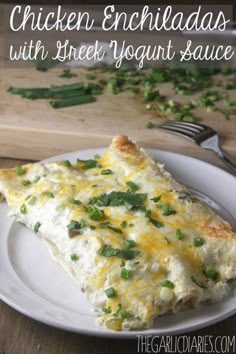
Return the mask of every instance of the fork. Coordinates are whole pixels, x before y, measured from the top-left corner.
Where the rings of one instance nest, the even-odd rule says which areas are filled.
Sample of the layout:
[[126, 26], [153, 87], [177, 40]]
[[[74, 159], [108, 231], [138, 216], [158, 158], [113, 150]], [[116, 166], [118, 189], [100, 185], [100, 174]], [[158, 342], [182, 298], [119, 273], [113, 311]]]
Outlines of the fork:
[[185, 137], [193, 141], [203, 148], [208, 149], [214, 151], [221, 160], [236, 174], [236, 165], [226, 154], [221, 148], [219, 144], [219, 138], [217, 133], [215, 130], [208, 126], [201, 124], [189, 122], [170, 121], [166, 121], [166, 122], [158, 126], [158, 128], [166, 130]]

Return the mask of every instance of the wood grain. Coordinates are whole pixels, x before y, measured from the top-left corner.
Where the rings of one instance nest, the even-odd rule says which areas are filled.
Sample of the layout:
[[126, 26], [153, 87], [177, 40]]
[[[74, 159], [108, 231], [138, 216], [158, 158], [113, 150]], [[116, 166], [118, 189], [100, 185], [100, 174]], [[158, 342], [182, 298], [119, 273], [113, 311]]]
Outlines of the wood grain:
[[[138, 344], [137, 339], [131, 340], [123, 340], [100, 338], [76, 334], [53, 328], [30, 319], [12, 309], [0, 301], [0, 350], [4, 350], [6, 354], [137, 354]], [[235, 331], [236, 315], [215, 325], [206, 328], [201, 330], [192, 332], [188, 334], [184, 333], [183, 335], [196, 336], [213, 336], [213, 338], [220, 336], [235, 336]], [[199, 353], [199, 351], [194, 350], [190, 353]]]
[[[121, 133], [129, 136], [144, 146], [173, 151], [180, 149], [186, 151], [197, 151], [195, 144], [187, 139], [156, 129], [145, 129], [146, 122], [152, 121], [156, 124], [163, 122], [163, 118], [158, 118], [156, 114], [146, 109], [142, 99], [127, 91], [115, 96], [106, 90], [102, 95], [96, 97], [96, 102], [89, 104], [59, 109], [54, 109], [49, 106], [48, 100], [27, 100], [6, 91], [9, 86], [24, 87], [47, 87], [53, 84], [58, 85], [76, 82], [86, 81], [84, 69], [73, 69], [79, 76], [69, 81], [58, 77], [62, 71], [58, 68], [52, 69], [46, 73], [38, 72], [34, 68], [22, 69], [12, 69], [6, 68], [1, 70], [0, 93], [1, 97], [0, 108], [0, 155], [9, 157], [33, 159], [41, 159], [61, 153], [80, 149], [107, 146], [114, 135]], [[236, 126], [236, 120], [235, 116], [230, 120], [225, 120], [224, 116], [218, 112], [207, 113], [205, 109], [196, 109], [196, 115], [200, 117], [202, 122], [215, 128], [220, 135], [223, 148], [236, 158], [236, 146], [235, 142]], [[174, 100], [176, 96], [168, 83], [161, 86], [161, 92]], [[189, 101], [192, 97], [178, 97], [178, 101]], [[232, 91], [231, 94], [234, 98], [236, 93]], [[171, 118], [170, 114], [167, 118]]]

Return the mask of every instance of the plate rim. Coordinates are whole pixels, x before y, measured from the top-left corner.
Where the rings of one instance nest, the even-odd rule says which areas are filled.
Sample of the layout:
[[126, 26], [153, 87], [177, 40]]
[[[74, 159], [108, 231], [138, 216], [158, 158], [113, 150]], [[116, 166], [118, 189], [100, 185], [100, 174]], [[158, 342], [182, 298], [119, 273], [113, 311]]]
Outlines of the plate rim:
[[[76, 329], [67, 324], [57, 323], [57, 321], [45, 319], [39, 314], [35, 315], [32, 311], [23, 308], [3, 294], [1, 284], [0, 285], [0, 299], [5, 303], [22, 314], [42, 323], [64, 330], [85, 335], [101, 337], [128, 339], [135, 338], [139, 335], [158, 335], [158, 330], [158, 328], [150, 328], [138, 331], [115, 332], [113, 331], [105, 330], [101, 327], [97, 326], [97, 330], [91, 329]], [[198, 323], [187, 328], [182, 327], [175, 329], [165, 331], [165, 333], [159, 333], [159, 335], [175, 335], [183, 333], [188, 333], [194, 330], [201, 329], [222, 321], [227, 318], [236, 314], [236, 304], [235, 307], [224, 312], [217, 316], [204, 321], [203, 323]], [[214, 169], [222, 174], [227, 176], [227, 178], [232, 178], [233, 183], [236, 183], [236, 177], [221, 168], [203, 160], [183, 154], [152, 148], [145, 148], [145, 151], [152, 156], [156, 154], [164, 154], [164, 161], [166, 156], [175, 156], [178, 158], [183, 158], [193, 162], [202, 164], [206, 169], [207, 167]], [[93, 155], [99, 152], [103, 152], [107, 147], [100, 147], [98, 148], [84, 149], [68, 152], [50, 157], [39, 162], [43, 163], [55, 161], [63, 159], [72, 155], [81, 154]]]

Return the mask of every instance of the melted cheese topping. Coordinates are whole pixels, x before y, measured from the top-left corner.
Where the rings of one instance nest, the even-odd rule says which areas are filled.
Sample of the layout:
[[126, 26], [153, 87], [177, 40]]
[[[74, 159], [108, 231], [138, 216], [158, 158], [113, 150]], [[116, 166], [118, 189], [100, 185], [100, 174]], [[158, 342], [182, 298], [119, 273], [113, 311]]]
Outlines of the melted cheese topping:
[[[216, 230], [223, 222], [211, 211], [199, 202], [193, 202], [189, 196], [182, 197], [186, 192], [185, 188], [174, 181], [161, 165], [157, 165], [141, 151], [140, 159], [132, 157], [120, 160], [110, 148], [100, 157], [92, 168], [84, 169], [84, 162], [80, 161], [69, 164], [62, 161], [45, 164], [29, 164], [24, 167], [24, 175], [13, 177], [14, 183], [0, 186], [14, 215], [34, 231], [36, 222], [40, 224], [38, 232], [51, 246], [55, 258], [67, 268], [79, 283], [96, 310], [100, 312], [99, 322], [112, 329], [124, 329], [141, 328], [149, 325], [153, 317], [171, 310], [176, 311], [184, 307], [184, 303], [197, 303], [213, 296], [215, 285], [225, 278], [213, 256], [209, 260], [207, 248], [209, 244], [207, 227]], [[130, 209], [124, 205], [112, 206], [99, 206], [91, 204], [92, 198], [113, 192], [127, 192], [129, 187], [126, 183], [131, 181], [138, 188], [134, 193], [145, 194], [144, 206]], [[136, 250], [140, 252], [132, 259], [123, 259], [116, 255], [107, 257], [97, 252], [105, 245], [121, 250], [125, 249], [124, 240], [131, 240], [136, 243], [129, 250]], [[85, 224], [74, 237], [70, 238], [68, 227], [72, 220]], [[91, 206], [103, 211], [104, 215], [95, 221], [86, 209]], [[213, 266], [217, 273], [217, 280], [213, 281], [204, 274], [205, 266]], [[194, 247], [194, 238], [202, 237], [204, 244], [200, 247]], [[231, 232], [228, 224], [224, 223], [225, 227], [223, 231], [227, 239]], [[108, 288], [113, 288], [115, 296], [109, 297], [105, 293]], [[182, 238], [178, 239], [176, 232], [177, 228], [182, 232]], [[165, 215], [165, 206], [174, 212]], [[126, 270], [127, 278], [121, 276], [122, 269]], [[31, 181], [25, 186], [21, 185], [24, 180]], [[229, 276], [235, 276], [235, 271], [229, 271]], [[103, 170], [110, 170], [110, 174], [103, 174]], [[161, 223], [158, 227], [153, 220]], [[22, 204], [26, 210], [22, 214]], [[33, 182], [38, 175], [38, 181]], [[226, 290], [222, 286], [222, 293]], [[159, 201], [154, 200], [159, 197]]]

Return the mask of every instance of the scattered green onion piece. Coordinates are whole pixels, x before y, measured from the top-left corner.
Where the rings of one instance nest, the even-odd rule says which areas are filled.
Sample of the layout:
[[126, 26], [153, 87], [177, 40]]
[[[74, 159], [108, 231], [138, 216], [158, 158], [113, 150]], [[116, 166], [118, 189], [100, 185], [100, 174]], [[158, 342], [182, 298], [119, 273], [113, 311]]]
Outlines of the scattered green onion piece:
[[125, 220], [121, 222], [120, 226], [124, 228], [127, 227], [127, 220], [126, 222]]
[[136, 242], [133, 240], [123, 240], [124, 246], [127, 248], [131, 248], [136, 246]]
[[101, 175], [108, 175], [113, 174], [113, 171], [109, 169], [105, 169], [107, 170], [102, 170], [101, 173]]
[[122, 268], [120, 275], [121, 278], [124, 279], [128, 279], [130, 276], [130, 271], [128, 269], [124, 268]]
[[83, 203], [79, 200], [77, 200], [72, 198], [71, 200], [70, 198], [70, 203], [75, 205], [79, 205]]
[[16, 166], [15, 171], [16, 171], [16, 175], [19, 176], [25, 173], [24, 172], [22, 165], [21, 167], [21, 165], [17, 165], [19, 166]]
[[77, 261], [79, 259], [78, 255], [74, 253], [73, 255], [72, 253], [70, 257], [72, 261]]
[[101, 308], [104, 313], [106, 314], [110, 314], [111, 312], [111, 308], [109, 307], [102, 306], [104, 307]]
[[176, 229], [176, 236], [178, 240], [182, 240], [183, 239], [183, 235], [181, 229], [177, 228], [179, 229]]
[[27, 186], [31, 184], [31, 181], [29, 180], [24, 180], [20, 183], [24, 186]]
[[34, 178], [32, 183], [37, 183], [40, 179], [42, 177], [38, 176], [34, 176], [36, 177]]
[[129, 191], [133, 193], [135, 193], [139, 188], [136, 184], [131, 181], [127, 181], [126, 184], [128, 188], [128, 192]]
[[203, 289], [206, 289], [206, 287], [198, 283], [198, 282], [194, 276], [191, 276], [191, 279], [193, 282], [194, 283], [199, 287]]
[[106, 289], [105, 288], [105, 293], [107, 297], [108, 298], [112, 298], [116, 297], [117, 293], [116, 295], [116, 292], [113, 287], [111, 287]]
[[26, 214], [27, 212], [27, 208], [25, 204], [23, 204], [22, 206], [21, 204], [20, 211], [22, 214]]
[[128, 314], [127, 310], [122, 309], [118, 312], [120, 313], [118, 314], [121, 319], [123, 319], [123, 320], [128, 318]]
[[57, 109], [71, 106], [85, 104], [89, 103], [94, 102], [94, 98], [90, 95], [83, 95], [85, 96], [81, 96], [64, 99], [57, 101], [51, 101], [49, 102], [51, 106], [52, 107]]
[[213, 268], [209, 266], [205, 268], [204, 273], [205, 274], [207, 278], [209, 278], [214, 281], [216, 280], [218, 275], [217, 271]]
[[30, 205], [34, 205], [36, 202], [37, 201], [37, 197], [35, 196], [34, 196], [30, 199], [29, 204]]
[[174, 288], [174, 283], [167, 279], [163, 281], [162, 280], [161, 285], [162, 287], [166, 287], [172, 289]]
[[204, 244], [204, 240], [200, 237], [197, 237], [193, 238], [193, 243], [194, 247], [200, 247]]
[[36, 224], [34, 226], [34, 232], [37, 233], [41, 225], [41, 223], [40, 222], [36, 222]]
[[70, 161], [68, 160], [66, 160], [65, 159], [64, 164], [66, 167], [71, 167], [72, 165]]
[[151, 121], [147, 123], [145, 127], [148, 129], [152, 129], [154, 126], [154, 125]]
[[55, 198], [54, 194], [52, 192], [48, 191], [47, 194], [49, 198]]

